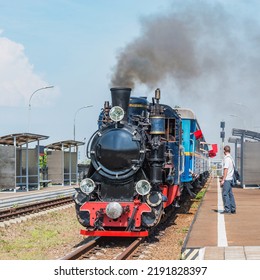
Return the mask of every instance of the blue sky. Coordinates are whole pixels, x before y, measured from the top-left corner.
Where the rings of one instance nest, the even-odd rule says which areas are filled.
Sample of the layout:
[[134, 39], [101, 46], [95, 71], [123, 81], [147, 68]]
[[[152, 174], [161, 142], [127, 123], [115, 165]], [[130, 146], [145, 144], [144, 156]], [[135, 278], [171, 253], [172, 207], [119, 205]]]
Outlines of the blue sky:
[[[259, 5], [257, 1], [211, 0], [206, 1], [154, 0], [131, 1], [107, 0], [92, 1], [88, 0], [47, 0], [43, 1], [29, 0], [14, 0], [6, 1], [0, 0], [0, 136], [12, 133], [28, 132], [28, 104], [31, 94], [37, 89], [54, 84], [54, 89], [43, 90], [34, 95], [31, 104], [30, 132], [51, 136], [42, 144], [47, 144], [58, 141], [73, 139], [73, 123], [75, 112], [82, 106], [94, 105], [93, 107], [82, 110], [76, 116], [76, 140], [88, 139], [95, 130], [99, 113], [105, 100], [110, 100], [110, 79], [117, 61], [118, 53], [135, 40], [143, 37], [148, 24], [157, 19], [159, 24], [170, 14], [192, 29], [190, 22], [194, 21], [194, 34], [199, 37], [195, 50], [201, 45], [201, 52], [196, 53], [195, 58], [200, 56], [205, 46], [207, 54], [198, 60], [201, 71], [198, 76], [189, 79], [185, 76], [180, 82], [175, 76], [172, 80], [167, 72], [167, 78], [157, 82], [156, 87], [162, 88], [163, 102], [191, 108], [197, 115], [206, 138], [210, 142], [219, 143], [219, 121], [226, 120], [229, 135], [232, 127], [245, 126], [260, 129], [259, 115], [252, 115], [252, 111], [256, 110], [256, 103], [259, 99], [257, 80], [253, 76], [259, 74], [259, 47]], [[154, 91], [139, 83], [134, 90], [134, 94], [152, 96]], [[203, 26], [211, 17], [214, 10], [219, 11], [219, 20], [212, 21], [212, 26]], [[220, 64], [210, 61], [211, 54], [219, 57]], [[223, 106], [222, 102], [226, 99], [228, 103], [235, 99], [236, 105]], [[220, 77], [215, 68], [223, 66], [225, 70]], [[202, 66], [214, 63], [214, 67], [204, 70]], [[193, 45], [195, 38], [189, 38], [187, 33], [187, 37]], [[187, 82], [188, 86], [183, 86], [183, 81]], [[255, 102], [251, 102], [255, 96]]]

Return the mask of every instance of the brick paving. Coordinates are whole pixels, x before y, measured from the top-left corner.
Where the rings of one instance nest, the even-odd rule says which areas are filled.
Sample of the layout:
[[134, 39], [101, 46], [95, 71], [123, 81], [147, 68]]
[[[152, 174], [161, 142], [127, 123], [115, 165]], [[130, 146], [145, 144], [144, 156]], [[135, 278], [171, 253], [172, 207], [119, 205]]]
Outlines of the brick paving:
[[218, 193], [217, 178], [211, 178], [211, 181], [192, 227], [187, 237], [183, 250], [187, 252], [183, 255], [187, 255], [188, 250], [199, 250], [203, 253], [198, 254], [202, 259], [215, 260], [227, 259], [234, 260], [248, 259], [255, 260], [260, 260], [260, 189], [238, 188], [233, 188], [233, 192], [235, 197], [237, 208], [237, 213], [230, 215], [224, 215], [224, 222], [226, 231], [227, 247], [218, 246], [218, 216], [222, 215], [218, 213]]

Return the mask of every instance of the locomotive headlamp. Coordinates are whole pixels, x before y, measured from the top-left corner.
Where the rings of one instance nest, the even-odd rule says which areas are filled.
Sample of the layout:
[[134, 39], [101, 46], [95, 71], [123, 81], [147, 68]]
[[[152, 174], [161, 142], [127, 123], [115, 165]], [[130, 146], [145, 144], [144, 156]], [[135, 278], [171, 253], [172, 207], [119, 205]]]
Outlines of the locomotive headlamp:
[[109, 115], [112, 120], [116, 122], [117, 122], [121, 121], [124, 117], [124, 110], [119, 106], [115, 106], [111, 108], [109, 112]]
[[123, 207], [117, 202], [113, 202], [109, 203], [106, 207], [106, 214], [109, 218], [113, 219], [117, 219], [118, 218], [122, 215], [123, 211]]
[[83, 193], [88, 194], [89, 194], [94, 191], [95, 188], [95, 184], [93, 180], [89, 178], [86, 178], [82, 180], [80, 184], [80, 188]]
[[150, 183], [146, 180], [141, 180], [137, 182], [135, 188], [138, 194], [142, 195], [146, 195], [150, 192], [151, 188], [151, 187]]

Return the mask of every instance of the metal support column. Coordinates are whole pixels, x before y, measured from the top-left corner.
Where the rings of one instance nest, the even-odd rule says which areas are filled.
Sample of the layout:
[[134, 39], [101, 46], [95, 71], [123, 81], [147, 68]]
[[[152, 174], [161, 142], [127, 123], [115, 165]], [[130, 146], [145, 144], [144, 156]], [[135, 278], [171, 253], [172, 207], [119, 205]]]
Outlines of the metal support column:
[[39, 191], [40, 189], [40, 151], [39, 140], [37, 140], [37, 156], [38, 162], [37, 173], [38, 189]]
[[72, 183], [72, 177], [71, 179], [72, 175], [71, 177], [72, 173], [72, 165], [71, 167], [72, 163], [71, 160], [72, 162], [71, 149], [71, 144], [69, 147], [69, 184], [71, 187]]
[[61, 171], [63, 176], [62, 177], [62, 186], [64, 186], [65, 177], [64, 170], [64, 147], [62, 142], [61, 151], [61, 168], [62, 170]]
[[28, 150], [28, 140], [26, 140], [26, 190], [28, 193], [29, 189], [29, 169], [28, 164], [29, 166], [28, 161], [29, 163]]
[[241, 167], [240, 165], [241, 182], [241, 186], [244, 188], [245, 188], [244, 181], [244, 167], [243, 169], [244, 165], [243, 167], [244, 159], [244, 148], [245, 136], [245, 132], [243, 132], [241, 136], [241, 162], [240, 160], [241, 164], [240, 162]]
[[78, 178], [79, 180], [78, 175], [78, 146], [76, 146], [76, 183], [78, 186]]
[[16, 136], [14, 136], [14, 147], [15, 161], [15, 168], [14, 172], [15, 176], [14, 174], [15, 179], [14, 186], [14, 192], [16, 192], [16, 187], [17, 173], [16, 169], [17, 163], [16, 147]]
[[238, 161], [237, 157], [238, 155], [237, 151], [238, 145], [238, 139], [236, 139], [235, 144], [235, 164], [236, 168], [238, 165]]
[[19, 174], [19, 182], [21, 187], [23, 182], [23, 178], [22, 174], [23, 176], [22, 163], [22, 157], [23, 153], [22, 146], [20, 146], [19, 149], [19, 167], [20, 165]]

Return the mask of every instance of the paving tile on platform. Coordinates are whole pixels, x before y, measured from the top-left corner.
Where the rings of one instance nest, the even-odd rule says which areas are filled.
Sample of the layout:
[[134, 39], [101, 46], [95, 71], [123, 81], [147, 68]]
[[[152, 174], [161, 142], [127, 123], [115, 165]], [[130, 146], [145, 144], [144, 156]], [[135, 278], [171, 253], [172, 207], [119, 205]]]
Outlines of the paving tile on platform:
[[260, 260], [260, 246], [245, 246], [244, 249], [247, 261], [248, 260]]
[[205, 247], [204, 260], [224, 260], [224, 247]]
[[246, 258], [244, 250], [244, 247], [242, 246], [233, 246], [229, 247], [225, 247], [225, 260], [245, 260]]

